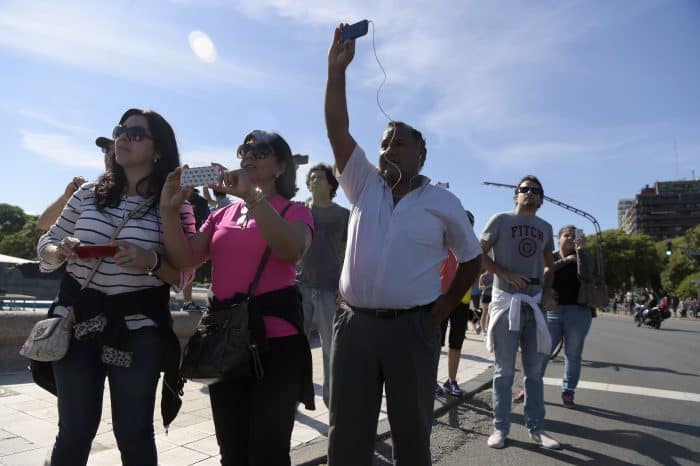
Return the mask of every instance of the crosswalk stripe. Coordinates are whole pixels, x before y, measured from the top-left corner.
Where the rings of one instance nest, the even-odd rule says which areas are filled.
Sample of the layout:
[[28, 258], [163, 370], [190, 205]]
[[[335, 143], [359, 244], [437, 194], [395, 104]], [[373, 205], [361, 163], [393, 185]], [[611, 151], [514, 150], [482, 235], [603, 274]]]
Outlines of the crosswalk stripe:
[[[581, 381], [577, 384], [579, 389], [586, 389], [645, 396], [695, 402], [700, 402], [700, 394], [644, 387], [613, 384], [585, 381]], [[556, 386], [561, 386], [562, 381], [559, 379], [545, 377], [543, 381], [545, 385]]]

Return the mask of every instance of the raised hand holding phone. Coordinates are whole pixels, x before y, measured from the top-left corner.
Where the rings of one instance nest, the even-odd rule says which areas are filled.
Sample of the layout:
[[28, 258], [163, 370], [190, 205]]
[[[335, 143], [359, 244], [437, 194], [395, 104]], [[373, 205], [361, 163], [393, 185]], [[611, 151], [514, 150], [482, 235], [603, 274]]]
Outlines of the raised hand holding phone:
[[252, 183], [246, 169], [236, 169], [236, 170], [226, 171], [223, 172], [222, 180], [222, 184], [214, 187], [218, 190], [227, 193], [247, 201], [255, 193], [255, 187]]
[[585, 241], [585, 235], [582, 229], [578, 228], [575, 231], [575, 237], [574, 241], [577, 249], [578, 249], [582, 248]]
[[161, 211], [165, 211], [169, 209], [178, 210], [191, 193], [193, 188], [182, 187], [181, 178], [182, 170], [188, 168], [186, 164], [182, 167], [178, 167], [170, 173], [168, 175], [161, 191], [160, 202], [160, 207]]
[[337, 70], [343, 72], [354, 58], [355, 48], [355, 40], [341, 40], [342, 31], [349, 26], [341, 23], [335, 30], [333, 40], [328, 55], [328, 61], [329, 69]]
[[367, 34], [368, 28], [369, 20], [366, 19], [350, 25], [345, 25], [341, 32], [340, 40], [344, 41], [353, 40], [363, 36]]

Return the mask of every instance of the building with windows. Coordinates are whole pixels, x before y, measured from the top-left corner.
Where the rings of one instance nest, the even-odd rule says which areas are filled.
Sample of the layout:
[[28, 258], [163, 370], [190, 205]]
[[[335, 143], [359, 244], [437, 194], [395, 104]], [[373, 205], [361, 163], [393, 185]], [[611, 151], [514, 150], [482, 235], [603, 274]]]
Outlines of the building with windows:
[[623, 220], [624, 216], [629, 209], [634, 205], [635, 199], [620, 199], [618, 202], [618, 228], [623, 229]]
[[621, 229], [628, 233], [641, 233], [649, 235], [655, 241], [681, 236], [688, 229], [700, 224], [700, 180], [682, 180], [676, 181], [656, 182], [652, 188], [648, 185], [637, 194], [629, 207], [619, 216], [626, 200], [620, 200], [618, 204], [618, 212]]

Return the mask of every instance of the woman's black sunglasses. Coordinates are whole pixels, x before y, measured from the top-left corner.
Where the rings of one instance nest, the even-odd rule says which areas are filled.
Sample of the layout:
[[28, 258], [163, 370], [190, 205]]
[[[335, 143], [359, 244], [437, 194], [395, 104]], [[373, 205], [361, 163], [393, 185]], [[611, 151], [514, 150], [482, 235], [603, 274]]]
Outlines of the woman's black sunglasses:
[[237, 150], [237, 157], [242, 160], [247, 154], [252, 154], [254, 158], [259, 159], [263, 159], [273, 154], [273, 149], [271, 145], [267, 143], [262, 142], [254, 144], [246, 143], [239, 146]]
[[129, 141], [134, 141], [139, 142], [144, 139], [153, 139], [153, 137], [147, 134], [146, 129], [140, 126], [134, 126], [126, 127], [121, 125], [117, 125], [114, 129], [112, 135], [112, 136], [115, 141], [120, 135], [125, 134]]

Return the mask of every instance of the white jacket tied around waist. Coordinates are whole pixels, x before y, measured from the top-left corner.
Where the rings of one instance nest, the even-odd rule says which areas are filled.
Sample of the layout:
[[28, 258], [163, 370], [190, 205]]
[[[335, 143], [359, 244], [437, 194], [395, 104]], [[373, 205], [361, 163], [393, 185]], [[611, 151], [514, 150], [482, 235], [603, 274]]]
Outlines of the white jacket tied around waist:
[[492, 291], [492, 300], [489, 306], [490, 317], [486, 341], [486, 346], [489, 352], [494, 352], [493, 329], [497, 321], [508, 311], [509, 331], [520, 331], [521, 306], [523, 302], [528, 305], [533, 309], [537, 327], [537, 353], [551, 354], [551, 340], [546, 321], [539, 305], [542, 294], [541, 292], [533, 296], [520, 293], [516, 293], [512, 294], [494, 287]]

